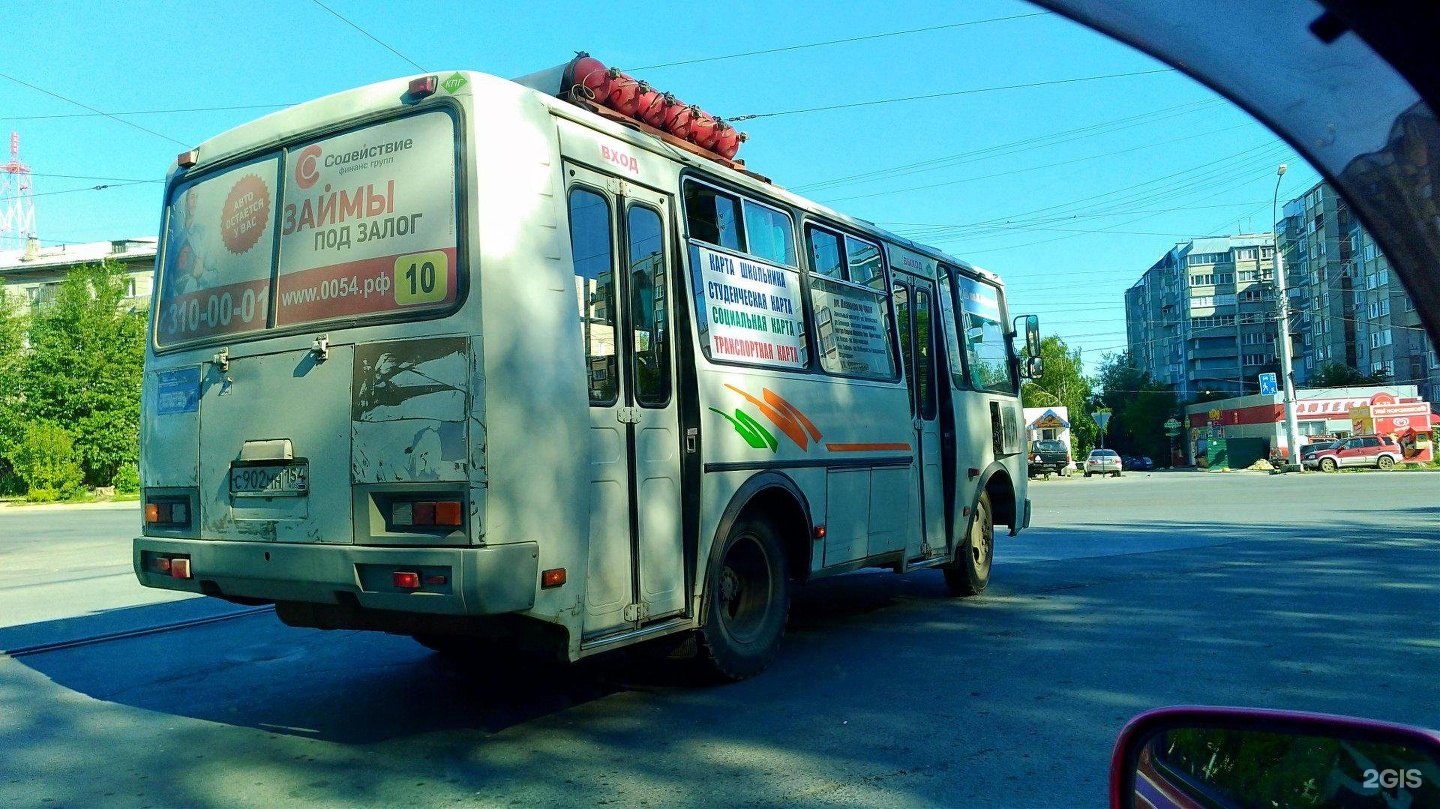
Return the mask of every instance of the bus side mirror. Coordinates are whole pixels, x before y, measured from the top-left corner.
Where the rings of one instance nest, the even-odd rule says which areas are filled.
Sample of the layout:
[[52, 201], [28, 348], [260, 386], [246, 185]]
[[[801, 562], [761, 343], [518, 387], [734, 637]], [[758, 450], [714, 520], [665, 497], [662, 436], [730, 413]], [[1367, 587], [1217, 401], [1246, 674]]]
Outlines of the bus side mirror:
[[1015, 332], [1019, 331], [1018, 325], [1020, 320], [1024, 320], [1025, 344], [1025, 354], [1029, 357], [1039, 357], [1041, 352], [1041, 343], [1038, 316], [1034, 315], [1015, 317]]
[[1041, 356], [1031, 356], [1026, 359], [1024, 370], [1024, 376], [1029, 379], [1039, 379], [1043, 374], [1043, 362]]

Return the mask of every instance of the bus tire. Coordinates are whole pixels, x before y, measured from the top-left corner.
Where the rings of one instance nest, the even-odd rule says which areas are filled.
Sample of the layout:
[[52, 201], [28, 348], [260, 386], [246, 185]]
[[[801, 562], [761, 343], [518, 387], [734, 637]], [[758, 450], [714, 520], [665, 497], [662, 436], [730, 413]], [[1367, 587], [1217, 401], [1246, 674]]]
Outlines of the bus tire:
[[988, 491], [982, 491], [978, 500], [963, 542], [958, 545], [952, 562], [942, 566], [945, 582], [951, 595], [959, 597], [978, 595], [984, 592], [988, 585], [993, 557], [994, 533], [993, 511]]
[[699, 651], [697, 660], [706, 676], [723, 681], [739, 681], [760, 673], [774, 658], [784, 634], [789, 611], [789, 583], [784, 550], [770, 523], [762, 518], [745, 516], [737, 520], [709, 566], [703, 625], [698, 631]]

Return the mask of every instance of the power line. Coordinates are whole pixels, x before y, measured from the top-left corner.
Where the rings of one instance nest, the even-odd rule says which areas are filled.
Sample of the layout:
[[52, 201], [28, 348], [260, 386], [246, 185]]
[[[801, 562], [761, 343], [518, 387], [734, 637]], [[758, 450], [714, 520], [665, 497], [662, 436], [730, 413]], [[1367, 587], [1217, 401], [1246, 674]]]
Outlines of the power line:
[[960, 96], [983, 93], [1016, 90], [1149, 75], [1173, 73], [1173, 69], [1165, 68], [1141, 71], [1069, 78], [1011, 85], [995, 86], [904, 97], [866, 101], [764, 113], [759, 113], [725, 117], [731, 123], [764, 118], [883, 105], [903, 102]]
[[93, 180], [110, 182], [131, 183], [163, 183], [163, 180], [152, 179], [121, 178], [100, 176], [80, 175], [59, 174], [36, 172], [30, 172], [32, 177], [42, 177], [64, 179]]
[[97, 112], [19, 116], [0, 116], [0, 121], [24, 121], [100, 117], [109, 117], [189, 113], [265, 109], [279, 109], [295, 105], [293, 104], [264, 104], [262, 105], [249, 105], [149, 110], [142, 110], [108, 113]]
[[419, 71], [426, 72], [424, 68], [397, 50], [374, 36], [333, 9], [318, 0], [311, 0], [317, 5], [374, 42], [414, 67]]
[[91, 187], [69, 189], [31, 194], [35, 198], [80, 192], [97, 191], [129, 186], [151, 183], [156, 181], [144, 180], [137, 180], [133, 181], [98, 185]]
[[0, 77], [33, 90], [87, 110], [93, 113], [113, 120], [146, 133], [185, 147], [190, 145], [163, 134], [98, 109], [27, 82], [4, 73], [0, 73]]
[[1088, 161], [1121, 155], [1195, 139], [1243, 128], [1249, 128], [1250, 124], [1238, 124], [1228, 127], [1184, 136], [1164, 141], [1152, 141], [1128, 148], [1110, 152], [1079, 157], [1057, 162], [1008, 170], [990, 174], [963, 178], [924, 185], [828, 199], [823, 201], [827, 204], [837, 202], [925, 190], [983, 180], [1000, 178], [1028, 172], [1059, 167]]
[[905, 35], [957, 28], [1051, 15], [1051, 12], [1038, 12], [940, 25], [875, 34], [830, 40], [820, 42], [757, 50], [727, 55], [704, 57], [681, 61], [627, 68], [631, 72], [718, 61], [768, 54], [813, 48], [831, 45], [873, 40]]
[[1044, 148], [1178, 117], [1221, 103], [1218, 99], [1187, 103], [1142, 114], [1103, 122], [1073, 129], [1050, 133], [942, 157], [794, 186], [791, 190], [810, 192], [823, 188], [920, 173], [947, 165], [954, 166]]

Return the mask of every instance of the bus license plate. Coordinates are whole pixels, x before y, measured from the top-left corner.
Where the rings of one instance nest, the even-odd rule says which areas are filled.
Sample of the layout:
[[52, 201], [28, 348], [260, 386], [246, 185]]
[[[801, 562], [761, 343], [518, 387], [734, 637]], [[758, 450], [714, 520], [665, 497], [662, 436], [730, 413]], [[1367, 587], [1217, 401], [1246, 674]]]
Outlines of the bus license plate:
[[282, 464], [232, 467], [230, 475], [230, 491], [236, 495], [261, 496], [302, 496], [308, 494], [308, 464], [304, 463]]

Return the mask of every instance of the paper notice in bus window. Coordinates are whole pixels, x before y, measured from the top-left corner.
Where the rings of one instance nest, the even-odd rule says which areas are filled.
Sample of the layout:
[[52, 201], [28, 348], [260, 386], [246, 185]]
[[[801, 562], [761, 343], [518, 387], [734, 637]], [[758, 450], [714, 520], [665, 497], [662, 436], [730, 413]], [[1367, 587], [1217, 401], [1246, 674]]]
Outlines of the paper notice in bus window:
[[884, 378], [893, 378], [895, 370], [890, 348], [886, 299], [883, 294], [864, 289], [857, 289], [812, 275], [811, 288], [821, 363], [825, 370], [834, 373]]
[[799, 274], [795, 271], [749, 258], [742, 258], [697, 245], [691, 245], [692, 266], [696, 283], [697, 318], [710, 358], [783, 368], [804, 368], [808, 361], [804, 340]]
[[274, 228], [278, 158], [270, 157], [180, 186], [172, 198], [168, 210], [155, 330], [158, 344], [164, 346], [217, 336], [231, 335], [262, 329], [266, 325], [275, 234]]
[[431, 310], [450, 306], [458, 294], [455, 137], [453, 120], [444, 112], [433, 112], [375, 125], [287, 150], [281, 227], [276, 316], [277, 326], [341, 318]]

